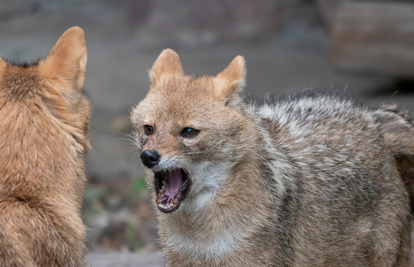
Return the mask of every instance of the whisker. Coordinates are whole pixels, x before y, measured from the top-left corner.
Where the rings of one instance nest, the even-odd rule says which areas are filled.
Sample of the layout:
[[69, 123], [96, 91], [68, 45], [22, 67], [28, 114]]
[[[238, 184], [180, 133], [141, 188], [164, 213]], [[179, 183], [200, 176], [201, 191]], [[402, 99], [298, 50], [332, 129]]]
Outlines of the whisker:
[[134, 145], [139, 148], [142, 148], [142, 145], [138, 140], [134, 139], [136, 140], [131, 140], [124, 138], [120, 138], [120, 140], [123, 140], [129, 142], [129, 144]]
[[[133, 151], [129, 154], [127, 158], [127, 163], [129, 158], [132, 154], [139, 152], [138, 153], [141, 151], [135, 150]], [[136, 157], [135, 161], [137, 159]]]
[[135, 144], [137, 143], [141, 143], [136, 139], [136, 133], [134, 132], [131, 134], [124, 133], [120, 132], [111, 133], [100, 130], [92, 126], [90, 126], [91, 128], [92, 129], [100, 133], [101, 133], [113, 136], [121, 135], [126, 137], [128, 138], [120, 138], [121, 140], [125, 140]]
[[106, 134], [109, 135], [122, 135], [130, 137], [134, 137], [133, 136], [132, 134], [128, 134], [121, 132], [116, 132], [110, 133], [112, 132], [106, 132], [102, 130], [96, 128], [92, 126], [90, 126], [90, 128], [100, 133]]
[[134, 143], [135, 141], [136, 140], [124, 138], [120, 138], [118, 139], [123, 140]]
[[126, 146], [131, 147], [138, 147], [134, 144], [124, 144], [123, 147], [128, 147]]
[[124, 133], [120, 132], [111, 133], [103, 131], [92, 126], [90, 126], [91, 128], [92, 129], [100, 133], [113, 136], [118, 136], [122, 135], [124, 137], [119, 139], [124, 140], [140, 148], [142, 148], [142, 143], [137, 140], [135, 131], [131, 134]]

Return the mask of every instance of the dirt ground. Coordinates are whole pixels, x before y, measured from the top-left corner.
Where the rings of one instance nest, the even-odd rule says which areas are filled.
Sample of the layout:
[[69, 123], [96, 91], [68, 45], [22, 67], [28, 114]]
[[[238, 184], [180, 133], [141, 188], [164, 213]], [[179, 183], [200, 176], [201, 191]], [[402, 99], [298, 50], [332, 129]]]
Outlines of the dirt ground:
[[[158, 251], [154, 215], [148, 205], [149, 197], [142, 182], [143, 170], [137, 154], [130, 155], [134, 150], [119, 132], [129, 134], [132, 130], [129, 124], [129, 110], [145, 96], [149, 86], [148, 72], [161, 50], [169, 45], [148, 45], [152, 35], [146, 35], [145, 27], [138, 32], [128, 18], [128, 13], [125, 8], [110, 1], [91, 1], [84, 3], [72, 1], [65, 5], [54, 4], [22, 8], [10, 6], [11, 1], [0, 0], [0, 56], [12, 60], [32, 60], [44, 58], [62, 33], [71, 26], [81, 26], [86, 33], [88, 49], [88, 63], [85, 89], [93, 104], [93, 114], [91, 122], [91, 143], [95, 149], [88, 154], [88, 187], [85, 195], [84, 220], [88, 227], [88, 251], [86, 261], [89, 266], [162, 266], [162, 256]], [[191, 45], [195, 43], [184, 35], [189, 45], [170, 44], [180, 55], [185, 72], [193, 74], [217, 74], [237, 55], [244, 55], [247, 66], [247, 85], [245, 93], [256, 98], [264, 97], [266, 93], [277, 94], [293, 94], [312, 87], [322, 87], [328, 90], [344, 92], [368, 105], [396, 104], [414, 115], [414, 90], [410, 82], [398, 81], [390, 77], [340, 72], [331, 66], [329, 51], [329, 36], [321, 24], [310, 24], [304, 19], [294, 19], [257, 41], [246, 41], [218, 42], [213, 44]], [[311, 17], [316, 15], [306, 6], [299, 15]], [[10, 10], [2, 15], [1, 11], [6, 5]]]

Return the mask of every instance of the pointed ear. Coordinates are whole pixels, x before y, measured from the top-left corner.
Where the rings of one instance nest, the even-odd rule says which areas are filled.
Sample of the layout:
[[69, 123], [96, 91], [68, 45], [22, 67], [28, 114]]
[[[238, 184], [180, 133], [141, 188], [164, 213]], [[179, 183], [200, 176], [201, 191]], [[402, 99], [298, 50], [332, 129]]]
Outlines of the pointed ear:
[[245, 79], [244, 81], [246, 71], [245, 68], [245, 59], [241, 56], [237, 56], [228, 66], [228, 67], [216, 76], [215, 79], [216, 83], [215, 88], [215, 95], [220, 98], [228, 100], [233, 97], [238, 96], [242, 89], [245, 83]]
[[151, 83], [152, 82], [153, 83], [163, 75], [169, 75], [173, 74], [184, 75], [180, 59], [177, 53], [170, 49], [164, 49], [157, 59], [154, 64], [150, 72]]
[[[79, 92], [84, 85], [87, 59], [87, 51], [84, 31], [79, 27], [72, 27], [63, 34], [49, 53], [48, 57], [42, 62], [41, 67], [42, 71], [45, 76], [54, 80], [59, 77], [64, 82], [66, 86], [64, 86], [66, 90], [74, 90], [71, 92]], [[60, 92], [63, 93], [71, 93], [69, 92]]]
[[7, 65], [5, 61], [0, 58], [0, 78], [2, 77], [4, 70], [6, 66]]

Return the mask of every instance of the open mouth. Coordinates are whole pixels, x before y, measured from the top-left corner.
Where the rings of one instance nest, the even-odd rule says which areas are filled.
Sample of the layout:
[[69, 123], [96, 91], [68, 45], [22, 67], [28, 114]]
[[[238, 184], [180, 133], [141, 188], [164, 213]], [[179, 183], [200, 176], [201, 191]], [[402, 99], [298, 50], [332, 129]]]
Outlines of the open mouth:
[[154, 172], [156, 192], [157, 196], [156, 202], [159, 210], [165, 213], [170, 213], [177, 209], [185, 197], [187, 192], [189, 180], [186, 172], [182, 169], [176, 169], [174, 170], [169, 170]]

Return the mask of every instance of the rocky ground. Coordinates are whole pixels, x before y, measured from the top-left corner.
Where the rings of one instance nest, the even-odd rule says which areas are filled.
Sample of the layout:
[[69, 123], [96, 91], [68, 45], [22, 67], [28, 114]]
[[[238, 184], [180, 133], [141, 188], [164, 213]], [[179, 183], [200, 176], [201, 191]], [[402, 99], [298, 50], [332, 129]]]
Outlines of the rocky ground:
[[[198, 28], [184, 27], [187, 22], [168, 17], [158, 1], [150, 9], [148, 1], [100, 1], [77, 1], [56, 2], [44, 0], [22, 2], [17, 0], [0, 0], [0, 57], [16, 60], [32, 60], [45, 57], [60, 35], [71, 26], [80, 26], [85, 30], [88, 47], [88, 65], [85, 89], [93, 104], [93, 114], [91, 122], [91, 141], [94, 148], [88, 155], [88, 184], [83, 211], [84, 220], [88, 227], [88, 241], [87, 265], [95, 266], [162, 266], [162, 260], [156, 241], [155, 217], [150, 207], [149, 197], [143, 177], [143, 172], [137, 153], [130, 154], [135, 150], [124, 134], [130, 134], [129, 110], [144, 97], [148, 89], [148, 71], [163, 48], [170, 47], [179, 52], [185, 72], [196, 74], [217, 74], [237, 55], [244, 55], [247, 65], [247, 81], [246, 94], [261, 99], [266, 93], [279, 94], [293, 94], [311, 87], [323, 87], [333, 91], [342, 91], [369, 105], [396, 104], [414, 114], [414, 92], [410, 83], [401, 81], [397, 82], [391, 77], [369, 76], [353, 73], [342, 73], [331, 66], [329, 52], [329, 36], [318, 19], [318, 15], [309, 1], [280, 1], [281, 5], [272, 8], [275, 13], [263, 11], [257, 6], [258, 14], [267, 18], [256, 24], [243, 19], [226, 30], [202, 17], [197, 21]], [[235, 20], [237, 12], [228, 7], [212, 9], [224, 14], [219, 17], [226, 23], [226, 12], [233, 14]], [[173, 13], [176, 18], [182, 16], [190, 21], [194, 17], [176, 7]], [[173, 29], [166, 29], [165, 25], [175, 25]], [[159, 18], [167, 18], [161, 23]], [[229, 32], [237, 32], [232, 37]], [[253, 16], [250, 21], [258, 20]]]

